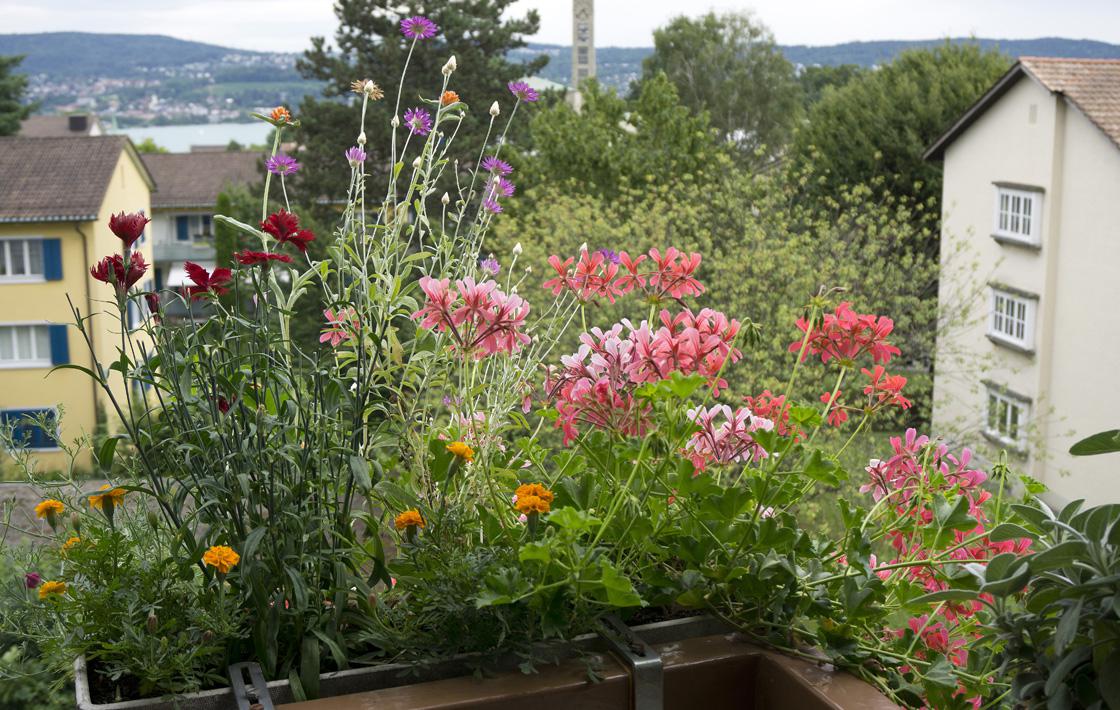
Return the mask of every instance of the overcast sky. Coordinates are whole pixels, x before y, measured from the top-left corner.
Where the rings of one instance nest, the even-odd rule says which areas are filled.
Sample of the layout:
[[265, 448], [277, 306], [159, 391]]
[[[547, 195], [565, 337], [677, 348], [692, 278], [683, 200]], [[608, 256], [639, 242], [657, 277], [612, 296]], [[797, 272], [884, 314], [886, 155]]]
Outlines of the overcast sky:
[[[709, 0], [596, 0], [596, 45], [645, 46], [652, 44], [652, 30], [678, 14], [699, 15], [707, 10], [751, 9], [773, 30], [779, 43], [821, 45], [857, 40], [894, 39], [923, 39], [966, 35], [1016, 39], [1055, 36], [1120, 43], [1120, 0]], [[331, 0], [0, 0], [0, 32], [84, 31], [159, 34], [247, 49], [297, 51], [307, 48], [310, 35], [332, 35], [336, 25]], [[571, 38], [570, 0], [517, 0], [518, 10], [534, 8], [541, 12], [542, 30], [532, 41], [567, 44]], [[432, 17], [438, 21], [438, 2], [432, 2]]]

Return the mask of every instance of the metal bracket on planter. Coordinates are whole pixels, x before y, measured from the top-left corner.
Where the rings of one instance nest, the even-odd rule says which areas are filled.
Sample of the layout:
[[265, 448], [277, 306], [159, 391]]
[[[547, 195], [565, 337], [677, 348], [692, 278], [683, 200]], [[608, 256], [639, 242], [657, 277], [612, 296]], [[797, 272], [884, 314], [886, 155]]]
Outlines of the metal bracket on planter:
[[[241, 662], [228, 667], [233, 693], [239, 710], [274, 710], [268, 687], [259, 664], [252, 662]], [[248, 675], [249, 683], [245, 682]]]
[[608, 615], [602, 619], [598, 633], [611, 649], [629, 668], [632, 681], [632, 707], [636, 710], [663, 710], [663, 667], [660, 655], [639, 637], [616, 616]]

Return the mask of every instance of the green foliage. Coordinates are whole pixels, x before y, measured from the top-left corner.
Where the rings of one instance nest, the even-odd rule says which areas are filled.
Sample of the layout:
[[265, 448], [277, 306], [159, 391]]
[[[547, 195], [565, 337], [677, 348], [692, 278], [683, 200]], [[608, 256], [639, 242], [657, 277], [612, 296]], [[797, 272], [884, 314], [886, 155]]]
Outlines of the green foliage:
[[[1108, 505], [1082, 510], [1082, 501], [1076, 501], [1055, 514], [1043, 504], [1016, 507], [1017, 514], [1030, 523], [1025, 526], [1001, 526], [992, 532], [993, 539], [1008, 539], [1028, 534], [1034, 538], [1030, 556], [997, 560], [975, 571], [982, 581], [980, 589], [996, 596], [997, 615], [985, 638], [995, 649], [996, 672], [1012, 680], [1010, 700], [1021, 708], [1120, 707], [1120, 612], [1120, 506]], [[1015, 598], [1026, 587], [1021, 602]]]
[[534, 34], [540, 26], [536, 10], [511, 18], [507, 12], [514, 0], [469, 0], [432, 7], [413, 0], [403, 3], [386, 0], [343, 0], [334, 4], [341, 25], [335, 37], [337, 48], [333, 50], [323, 37], [312, 38], [312, 47], [296, 65], [304, 77], [326, 82], [322, 99], [306, 96], [299, 107], [300, 128], [294, 135], [311, 155], [324, 156], [324, 160], [307, 163], [300, 174], [301, 191], [308, 196], [337, 195], [347, 190], [344, 151], [354, 144], [357, 135], [353, 129], [361, 114], [360, 103], [350, 102], [352, 81], [371, 79], [384, 88], [387, 97], [368, 106], [366, 128], [371, 164], [389, 164], [390, 133], [397, 92], [394, 88], [411, 43], [400, 35], [399, 20], [413, 15], [428, 14], [441, 30], [435, 38], [421, 41], [411, 59], [412, 70], [400, 93], [400, 112], [419, 105], [421, 99], [439, 99], [430, 83], [450, 56], [456, 56], [459, 68], [454, 85], [462, 100], [473, 109], [464, 116], [456, 139], [472, 145], [480, 145], [488, 127], [486, 108], [496, 99], [507, 109], [513, 104], [506, 83], [535, 73], [548, 61], [544, 56], [522, 64], [505, 59], [507, 51], [525, 46], [524, 37]]
[[811, 66], [806, 67], [799, 73], [798, 78], [804, 107], [807, 111], [822, 98], [825, 92], [830, 89], [839, 89], [863, 74], [866, 70], [861, 66], [854, 64], [841, 64], [837, 65]]
[[[582, 89], [582, 106], [578, 113], [562, 101], [534, 115], [530, 127], [531, 148], [522, 158], [525, 172], [535, 184], [578, 184], [579, 192], [600, 197], [616, 197], [629, 185], [644, 185], [673, 176], [696, 173], [718, 160], [723, 153], [705, 114], [696, 115], [680, 103], [676, 89], [663, 72], [643, 81], [636, 98], [626, 100], [591, 80]], [[527, 199], [531, 202], [538, 198], [530, 194]]]
[[643, 61], [643, 73], [639, 85], [664, 72], [680, 92], [682, 103], [694, 113], [707, 112], [722, 138], [738, 149], [742, 156], [750, 158], [759, 150], [770, 156], [780, 153], [800, 117], [801, 103], [793, 66], [775, 45], [772, 33], [749, 13], [709, 13], [698, 18], [678, 17], [654, 32], [655, 52]]
[[[941, 133], [983, 94], [1010, 65], [1006, 56], [971, 44], [945, 44], [935, 49], [907, 51], [875, 71], [861, 73], [837, 89], [825, 92], [810, 110], [806, 124], [797, 132], [792, 150], [797, 165], [813, 165], [819, 179], [813, 185], [823, 196], [850, 185], [867, 184], [882, 176], [890, 193], [911, 198], [915, 203], [937, 205], [941, 194], [941, 165], [923, 160], [923, 153]], [[936, 241], [930, 242], [930, 252], [936, 255]]]
[[17, 134], [20, 129], [20, 122], [30, 115], [33, 106], [25, 105], [23, 101], [28, 82], [27, 75], [13, 73], [25, 57], [21, 56], [0, 56], [0, 136], [8, 136]]
[[1070, 450], [1071, 454], [1077, 456], [1096, 455], [1106, 453], [1114, 453], [1120, 451], [1120, 430], [1109, 430], [1092, 435], [1075, 443]]
[[168, 153], [169, 151], [165, 148], [157, 144], [153, 138], [149, 137], [135, 144], [137, 151], [142, 154], [151, 154]]

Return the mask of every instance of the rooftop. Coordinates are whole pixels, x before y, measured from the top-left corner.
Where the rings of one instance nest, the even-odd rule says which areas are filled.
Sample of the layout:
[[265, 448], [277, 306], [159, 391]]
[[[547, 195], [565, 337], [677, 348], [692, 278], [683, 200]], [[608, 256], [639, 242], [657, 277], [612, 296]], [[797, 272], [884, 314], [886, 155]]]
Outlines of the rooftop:
[[88, 114], [75, 114], [73, 115], [42, 115], [30, 116], [22, 121], [18, 135], [22, 137], [58, 137], [81, 136], [95, 136], [103, 134], [100, 125], [96, 118]]
[[1021, 78], [1029, 76], [1049, 91], [1063, 96], [1078, 109], [1116, 145], [1120, 148], [1120, 59], [1088, 59], [1024, 56], [926, 150], [924, 158], [939, 160], [948, 146]]
[[96, 219], [112, 176], [123, 150], [132, 154], [143, 172], [139, 158], [128, 139], [122, 136], [91, 136], [35, 137], [16, 136], [0, 138], [0, 222], [73, 221], [88, 221]]
[[252, 185], [263, 179], [262, 154], [252, 151], [200, 151], [188, 153], [157, 153], [145, 154], [141, 157], [155, 179], [157, 187], [151, 198], [152, 209], [213, 207], [220, 193], [229, 185]]

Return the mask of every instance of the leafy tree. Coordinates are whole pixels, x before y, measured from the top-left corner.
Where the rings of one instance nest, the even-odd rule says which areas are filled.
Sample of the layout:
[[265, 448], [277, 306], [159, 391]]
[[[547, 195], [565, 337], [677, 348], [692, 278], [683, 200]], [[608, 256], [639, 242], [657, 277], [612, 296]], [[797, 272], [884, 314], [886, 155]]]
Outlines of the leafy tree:
[[[809, 112], [807, 124], [797, 134], [793, 151], [801, 165], [813, 165], [819, 174], [818, 186], [828, 193], [842, 186], [868, 183], [878, 176], [884, 176], [890, 192], [934, 206], [941, 196], [941, 167], [922, 160], [923, 151], [1009, 67], [1009, 60], [1001, 54], [985, 51], [975, 44], [952, 44], [948, 42], [938, 48], [908, 51], [876, 71], [862, 73], [842, 87], [825, 93]], [[929, 248], [936, 251], [936, 240], [930, 240]]]
[[22, 104], [28, 83], [27, 75], [12, 73], [25, 57], [21, 56], [0, 56], [0, 136], [16, 135], [20, 129], [20, 122], [29, 116], [34, 106]]
[[144, 154], [153, 154], [168, 153], [169, 151], [164, 147], [157, 144], [151, 137], [148, 137], [134, 145], [139, 153]]
[[781, 149], [789, 138], [800, 113], [800, 96], [793, 66], [776, 47], [772, 33], [748, 13], [707, 14], [698, 18], [679, 17], [654, 33], [654, 52], [643, 63], [643, 83], [663, 71], [676, 86], [683, 103], [695, 112], [708, 111], [712, 124], [728, 141], [747, 155], [764, 148], [772, 155]]
[[583, 105], [579, 114], [562, 101], [534, 115], [530, 126], [531, 152], [522, 159], [527, 163], [523, 173], [534, 183], [578, 181], [582, 190], [598, 195], [615, 196], [629, 184], [644, 184], [676, 175], [696, 172], [723, 151], [705, 113], [695, 114], [681, 104], [675, 88], [663, 72], [643, 81], [636, 97], [628, 101], [591, 80], [583, 88]]
[[864, 68], [855, 64], [812, 66], [804, 68], [798, 76], [798, 81], [801, 86], [803, 105], [807, 111], [819, 101], [829, 87], [840, 88], [864, 72]]
[[417, 14], [428, 15], [440, 28], [435, 38], [419, 41], [411, 56], [409, 74], [400, 97], [400, 111], [419, 105], [420, 98], [437, 99], [442, 79], [440, 68], [454, 54], [461, 70], [453, 76], [451, 86], [470, 108], [456, 138], [458, 145], [480, 146], [490, 118], [486, 111], [494, 99], [510, 106], [506, 83], [536, 73], [548, 61], [545, 56], [524, 64], [506, 60], [507, 51], [525, 46], [524, 36], [535, 34], [540, 25], [536, 10], [514, 18], [505, 16], [515, 0], [463, 0], [454, 3], [392, 2], [388, 0], [339, 0], [334, 7], [341, 24], [336, 36], [337, 49], [331, 48], [323, 37], [312, 38], [312, 47], [296, 65], [303, 77], [325, 82], [323, 99], [305, 97], [299, 111], [301, 126], [294, 135], [311, 155], [322, 156], [323, 160], [309, 161], [300, 174], [304, 195], [344, 195], [349, 175], [342, 155], [355, 142], [361, 103], [351, 100], [351, 82], [371, 78], [385, 90], [385, 99], [370, 104], [366, 118], [367, 150], [375, 164], [388, 163], [397, 83], [412, 42], [401, 36], [399, 20]]

